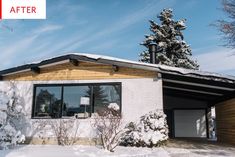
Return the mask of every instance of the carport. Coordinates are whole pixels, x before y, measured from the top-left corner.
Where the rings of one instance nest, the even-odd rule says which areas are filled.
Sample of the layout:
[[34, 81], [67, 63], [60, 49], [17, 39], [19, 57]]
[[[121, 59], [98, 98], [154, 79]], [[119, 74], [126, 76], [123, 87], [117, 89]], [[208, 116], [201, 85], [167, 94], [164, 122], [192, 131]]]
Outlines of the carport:
[[[215, 131], [217, 136], [218, 141], [224, 142], [231, 143], [231, 138], [235, 139], [235, 100], [228, 100], [235, 97], [235, 78], [230, 76], [226, 76], [217, 74], [204, 72], [189, 70], [184, 70], [177, 68], [170, 69], [161, 69], [162, 78], [163, 84], [163, 98], [164, 110], [167, 115], [167, 120], [169, 128], [169, 136], [172, 138], [184, 137], [191, 138], [212, 138], [213, 134], [213, 131]], [[214, 124], [213, 119], [214, 115], [216, 115], [216, 125]], [[212, 111], [215, 109], [216, 110], [216, 114]], [[225, 125], [229, 121], [231, 122]]]

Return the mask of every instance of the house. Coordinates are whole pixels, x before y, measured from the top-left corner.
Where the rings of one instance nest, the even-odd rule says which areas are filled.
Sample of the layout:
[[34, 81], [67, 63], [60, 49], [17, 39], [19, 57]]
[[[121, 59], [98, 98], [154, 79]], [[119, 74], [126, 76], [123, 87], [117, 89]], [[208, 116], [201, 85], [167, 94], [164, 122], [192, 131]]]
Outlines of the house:
[[[158, 109], [164, 110], [167, 116], [167, 120], [169, 128], [169, 134], [171, 138], [184, 137], [205, 138], [209, 138], [212, 131], [211, 127], [211, 109], [215, 106], [216, 114], [216, 129], [218, 141], [231, 143], [235, 144], [235, 123], [234, 119], [235, 111], [235, 77], [200, 71], [190, 70], [162, 65], [138, 62], [99, 55], [75, 53], [60, 56], [41, 61], [36, 63], [28, 64], [0, 71], [2, 91], [7, 86], [9, 81], [14, 81], [19, 90], [19, 94], [23, 97], [27, 114], [27, 120], [30, 122], [43, 119], [49, 120], [54, 119], [61, 119], [76, 115], [80, 120], [80, 135], [84, 140], [89, 139], [95, 134], [90, 125], [90, 116], [100, 108], [104, 107], [111, 103], [115, 103], [119, 105], [125, 122], [135, 121], [141, 116], [153, 110]], [[33, 132], [29, 129], [25, 131], [26, 136], [30, 137]]]

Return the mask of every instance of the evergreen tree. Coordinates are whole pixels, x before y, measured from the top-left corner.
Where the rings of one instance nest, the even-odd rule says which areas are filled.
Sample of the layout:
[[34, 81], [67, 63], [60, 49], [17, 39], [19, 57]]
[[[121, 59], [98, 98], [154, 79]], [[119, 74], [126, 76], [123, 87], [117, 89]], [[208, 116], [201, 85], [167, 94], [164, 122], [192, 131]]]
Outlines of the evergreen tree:
[[[93, 99], [95, 100], [93, 100], [95, 104], [94, 109], [95, 111], [100, 108], [107, 107], [108, 103], [108, 100], [106, 99], [107, 95], [106, 95], [104, 90], [101, 86], [97, 85], [98, 86], [93, 86]], [[89, 88], [86, 92], [86, 97], [90, 97], [91, 93], [92, 94], [91, 90], [92, 90], [90, 86]]]
[[[199, 65], [194, 61], [190, 59], [191, 55], [192, 55], [190, 47], [184, 40], [183, 36], [182, 31], [186, 29], [185, 22], [187, 20], [183, 19], [178, 21], [176, 21], [172, 18], [173, 14], [171, 9], [164, 9], [160, 14], [158, 17], [161, 23], [162, 24], [158, 24], [151, 20], [150, 21], [150, 31], [153, 33], [145, 36], [145, 40], [140, 44], [144, 45], [147, 49], [150, 44], [154, 43], [157, 45], [157, 49], [156, 60], [158, 64], [162, 64], [176, 67], [180, 67], [190, 69], [198, 69]], [[140, 61], [145, 62], [150, 62], [148, 49], [140, 53]]]
[[93, 86], [94, 99], [95, 103], [95, 104], [99, 106], [100, 104], [100, 106], [104, 105], [108, 105], [108, 100], [106, 99], [107, 95], [105, 93], [104, 89], [100, 86]]

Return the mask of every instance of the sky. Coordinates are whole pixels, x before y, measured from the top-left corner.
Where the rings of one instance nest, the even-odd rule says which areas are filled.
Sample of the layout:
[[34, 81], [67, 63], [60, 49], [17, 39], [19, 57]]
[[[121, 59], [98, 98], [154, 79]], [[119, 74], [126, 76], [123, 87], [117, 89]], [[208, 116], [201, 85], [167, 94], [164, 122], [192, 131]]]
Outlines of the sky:
[[222, 10], [221, 0], [127, 0], [47, 0], [47, 20], [4, 20], [0, 21], [0, 69], [4, 69], [64, 54], [76, 52], [98, 54], [104, 55], [137, 61], [139, 59], [138, 54], [145, 49], [140, 43], [144, 40], [144, 35], [150, 33], [149, 28], [149, 19], [159, 22], [156, 16], [165, 8], [173, 8], [174, 20], [186, 19], [187, 28], [184, 32], [185, 41], [192, 47], [193, 59], [197, 60], [200, 65], [200, 70], [215, 72], [232, 75], [235, 75], [235, 50], [223, 47], [224, 42], [220, 33], [215, 27], [211, 26], [216, 20], [226, 18], [226, 14]]

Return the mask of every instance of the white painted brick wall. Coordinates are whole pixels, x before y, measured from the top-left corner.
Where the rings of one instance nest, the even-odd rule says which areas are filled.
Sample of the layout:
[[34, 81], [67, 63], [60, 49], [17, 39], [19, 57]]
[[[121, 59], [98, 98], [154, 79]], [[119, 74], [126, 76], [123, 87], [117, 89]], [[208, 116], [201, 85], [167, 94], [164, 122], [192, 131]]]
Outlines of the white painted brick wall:
[[[114, 82], [122, 82], [122, 110], [123, 118], [125, 122], [135, 121], [141, 116], [147, 113], [152, 110], [157, 109], [163, 109], [162, 88], [162, 79], [155, 80], [150, 78], [144, 78], [142, 79], [117, 79], [95, 80], [78, 80], [68, 81], [70, 80], [62, 81], [17, 81], [17, 86], [20, 92], [19, 94], [24, 98], [25, 106], [27, 113], [27, 120], [32, 123], [31, 117], [32, 113], [33, 93], [33, 84], [39, 84], [62, 83], [91, 83]], [[90, 118], [85, 120], [81, 120], [80, 125], [81, 134], [79, 135], [82, 137], [89, 137], [94, 136], [94, 133], [91, 128]], [[0, 82], [0, 90], [6, 89], [7, 82]], [[31, 132], [30, 127], [26, 132], [26, 136], [30, 136]]]

